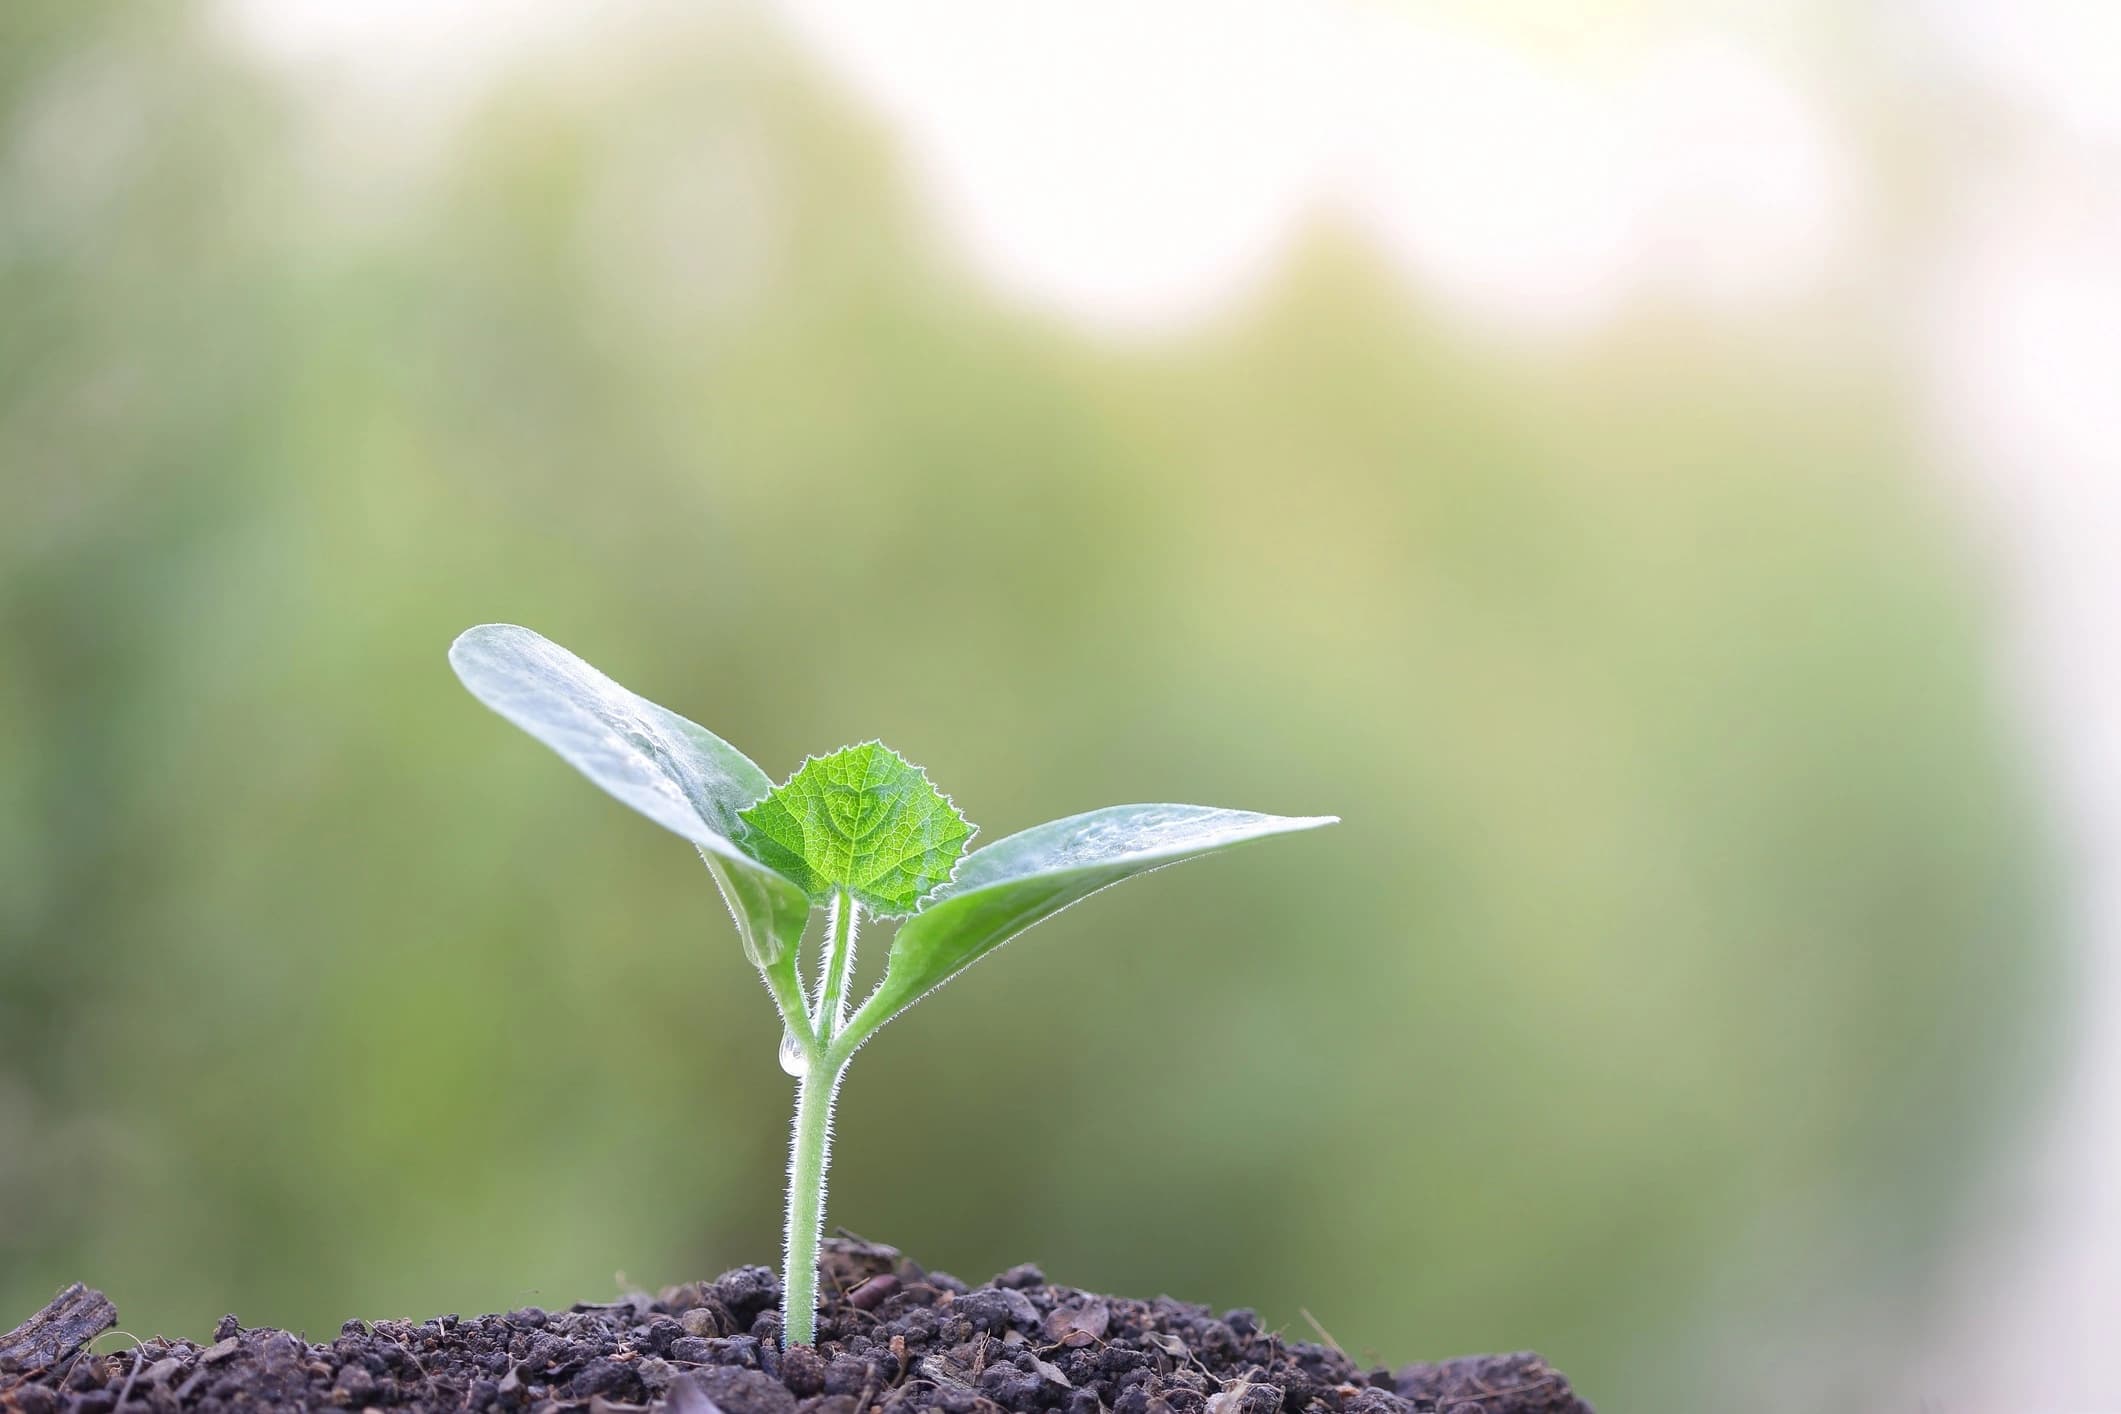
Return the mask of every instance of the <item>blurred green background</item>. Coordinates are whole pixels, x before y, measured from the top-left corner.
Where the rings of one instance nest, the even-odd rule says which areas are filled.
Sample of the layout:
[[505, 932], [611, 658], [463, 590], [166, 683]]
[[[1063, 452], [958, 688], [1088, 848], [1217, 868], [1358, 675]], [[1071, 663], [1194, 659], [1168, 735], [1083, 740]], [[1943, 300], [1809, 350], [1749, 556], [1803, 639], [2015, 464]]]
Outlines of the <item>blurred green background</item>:
[[[831, 1218], [973, 1280], [1023, 1259], [1074, 1285], [1256, 1308], [1306, 1338], [1305, 1307], [1353, 1351], [1387, 1361], [1536, 1346], [1609, 1410], [1681, 1410], [1791, 1341], [1887, 1338], [1911, 1327], [2032, 1066], [2054, 953], [2040, 828], [1999, 711], [1984, 589], [1919, 463], [1893, 383], [1859, 346], [1823, 362], [1668, 309], [1540, 354], [1497, 348], [1438, 316], [1331, 220], [1317, 222], [1256, 301], [1194, 333], [1112, 342], [992, 297], [936, 244], [886, 137], [770, 26], [701, 22], [599, 67], [494, 86], [408, 176], [322, 161], [290, 99], [192, 11], [14, 0], [0, 25], [0, 1326], [80, 1277], [111, 1293], [127, 1330], [200, 1336], [220, 1313], [327, 1332], [345, 1317], [563, 1303], [774, 1257], [788, 1100], [772, 1016], [698, 861], [472, 702], [442, 659], [453, 634], [483, 619], [528, 623], [785, 774], [807, 753], [876, 734], [924, 764], [989, 838], [1108, 801], [1167, 798], [1346, 817], [1342, 828], [1138, 883], [1045, 926], [884, 1034], [848, 1082]], [[1809, 1390], [1860, 1404], [1879, 1372], [1822, 1360]]]

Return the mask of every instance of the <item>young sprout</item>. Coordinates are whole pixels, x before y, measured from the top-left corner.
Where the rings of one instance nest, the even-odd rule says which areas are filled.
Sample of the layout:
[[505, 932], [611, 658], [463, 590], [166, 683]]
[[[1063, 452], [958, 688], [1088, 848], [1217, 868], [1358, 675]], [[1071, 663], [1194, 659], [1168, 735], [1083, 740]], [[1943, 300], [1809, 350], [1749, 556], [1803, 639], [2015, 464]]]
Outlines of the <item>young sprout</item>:
[[[964, 855], [973, 829], [919, 768], [874, 740], [809, 760], [779, 787], [737, 749], [695, 724], [619, 686], [578, 658], [527, 628], [486, 624], [465, 632], [450, 649], [451, 663], [472, 694], [555, 751], [610, 795], [695, 845], [723, 895], [744, 948], [781, 1014], [780, 1064], [797, 1080], [788, 1182], [784, 1258], [784, 1341], [794, 1345], [814, 1342], [817, 1271], [834, 1100], [850, 1058], [886, 1022], [1017, 934], [1102, 888], [1159, 867], [1263, 837], [1334, 823], [1333, 817], [1283, 817], [1188, 804], [1118, 805], [1042, 824]], [[863, 919], [897, 919], [881, 980], [850, 1010], [857, 938]], [[811, 911], [828, 911], [815, 987], [803, 984], [799, 956]]]

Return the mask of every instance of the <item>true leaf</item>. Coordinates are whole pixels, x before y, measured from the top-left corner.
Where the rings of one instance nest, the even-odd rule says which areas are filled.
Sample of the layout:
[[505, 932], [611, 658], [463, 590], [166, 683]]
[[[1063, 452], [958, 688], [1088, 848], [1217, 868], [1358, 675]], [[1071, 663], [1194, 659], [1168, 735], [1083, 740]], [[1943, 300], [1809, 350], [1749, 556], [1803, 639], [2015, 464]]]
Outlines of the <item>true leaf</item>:
[[864, 1035], [1017, 934], [1099, 890], [1145, 872], [1264, 837], [1332, 824], [1337, 817], [1286, 817], [1194, 805], [1146, 804], [1111, 807], [1039, 825], [974, 852], [966, 858], [951, 883], [896, 932], [883, 981], [848, 1028]]
[[934, 788], [922, 770], [879, 742], [871, 741], [806, 761], [789, 781], [740, 814], [749, 831], [742, 839], [758, 858], [820, 900], [842, 889], [879, 917], [913, 913], [922, 898], [948, 882], [973, 830], [949, 800]]
[[465, 631], [450, 648], [450, 662], [468, 689], [484, 703], [548, 746], [611, 796], [696, 845], [720, 887], [751, 959], [761, 969], [775, 966], [799, 944], [810, 909], [802, 889], [736, 845], [742, 807], [771, 791], [771, 779], [741, 752], [709, 731], [620, 686], [578, 657], [527, 628], [490, 623]]

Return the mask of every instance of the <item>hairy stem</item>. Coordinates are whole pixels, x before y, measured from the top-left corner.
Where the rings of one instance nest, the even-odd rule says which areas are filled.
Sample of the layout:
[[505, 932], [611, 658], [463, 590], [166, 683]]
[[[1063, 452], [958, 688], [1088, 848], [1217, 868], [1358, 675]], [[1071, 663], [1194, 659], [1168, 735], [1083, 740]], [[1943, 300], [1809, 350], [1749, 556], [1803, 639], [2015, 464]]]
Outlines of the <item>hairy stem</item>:
[[787, 1193], [783, 1279], [783, 1346], [814, 1344], [819, 1253], [823, 1224], [833, 1109], [847, 1059], [814, 1053], [809, 1066], [798, 1080]]
[[844, 1019], [845, 1000], [854, 965], [859, 906], [845, 890], [837, 890], [833, 897], [827, 927], [828, 944], [821, 959], [819, 1002], [815, 1018], [815, 1031], [821, 1045], [828, 1045], [840, 1030]]

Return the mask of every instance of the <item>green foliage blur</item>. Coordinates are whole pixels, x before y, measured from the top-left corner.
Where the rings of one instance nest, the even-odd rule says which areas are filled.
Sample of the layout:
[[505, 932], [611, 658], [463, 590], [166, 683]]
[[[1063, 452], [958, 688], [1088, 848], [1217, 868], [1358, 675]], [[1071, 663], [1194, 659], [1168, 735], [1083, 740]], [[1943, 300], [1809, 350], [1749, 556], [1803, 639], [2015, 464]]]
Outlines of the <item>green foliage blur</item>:
[[[878, 1038], [845, 1093], [831, 1218], [973, 1280], [1024, 1259], [1073, 1285], [1240, 1305], [1383, 1362], [1538, 1347], [1611, 1410], [1689, 1410], [1709, 1379], [1846, 1327], [1885, 1336], [1911, 1318], [2031, 1065], [2053, 964], [2039, 836], [1999, 713], [1981, 585], [1913, 456], [1891, 385], [1856, 349], [1826, 365], [1676, 317], [1646, 316], [1568, 353], [1506, 353], [1430, 315], [1353, 241], [1322, 223], [1260, 300], [1204, 331], [1114, 344], [1019, 311], [970, 280], [935, 240], [886, 141], [792, 50], [758, 27], [713, 21], [550, 81], [524, 75], [403, 168], [336, 167], [289, 103], [185, 10], [15, 0], [0, 18], [0, 1327], [78, 1277], [110, 1292], [127, 1330], [200, 1336], [221, 1312], [328, 1334], [343, 1318], [560, 1304], [776, 1258], [789, 1092], [773, 1017], [698, 860], [469, 700], [442, 659], [455, 632], [483, 619], [528, 623], [785, 774], [808, 753], [879, 735], [923, 763], [988, 838], [1107, 801], [1173, 799], [1346, 817], [1335, 831], [1158, 876], [1041, 927]], [[1854, 1364], [1812, 1378], [1861, 1403]]]

